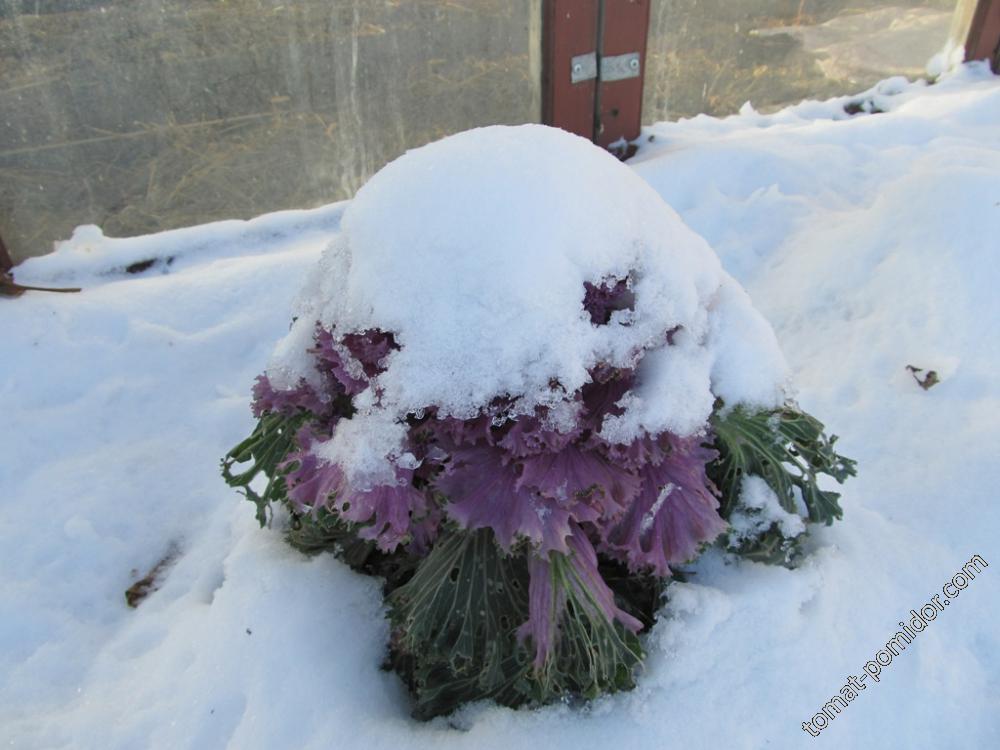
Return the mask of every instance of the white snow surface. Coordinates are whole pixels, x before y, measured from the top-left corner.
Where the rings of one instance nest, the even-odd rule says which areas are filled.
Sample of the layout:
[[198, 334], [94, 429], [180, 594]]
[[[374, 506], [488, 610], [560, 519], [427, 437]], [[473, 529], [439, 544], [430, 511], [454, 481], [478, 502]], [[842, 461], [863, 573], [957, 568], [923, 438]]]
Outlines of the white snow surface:
[[[385, 357], [386, 372], [354, 400], [359, 412], [314, 450], [362, 482], [395, 480], [389, 458], [398, 456], [407, 430], [405, 416], [435, 406], [439, 414], [469, 419], [500, 395], [515, 398], [512, 414], [532, 413], [537, 406], [560, 406], [590, 380], [588, 371], [599, 363], [629, 369], [648, 351], [640, 370], [641, 390], [603, 432], [612, 441], [628, 444], [643, 432], [688, 435], [703, 430], [717, 395], [731, 405], [777, 406], [786, 399], [787, 368], [772, 331], [702, 238], [695, 234], [649, 185], [607, 151], [564, 131], [539, 125], [480, 127], [411, 151], [382, 169], [358, 193], [344, 213], [342, 227], [308, 281], [295, 309], [297, 320], [267, 370], [274, 385], [287, 388], [318, 376], [307, 354], [317, 320], [338, 335], [375, 329], [392, 332], [400, 349]], [[635, 298], [634, 310], [618, 311], [607, 325], [593, 325], [583, 306], [585, 283], [601, 284], [628, 279]], [[678, 328], [674, 346], [666, 346], [666, 332]]]
[[[5, 418], [0, 449], [0, 741], [14, 748], [262, 748], [684, 748], [894, 747], [976, 749], [1000, 747], [1000, 512], [995, 481], [1000, 424], [996, 330], [1000, 317], [1000, 79], [970, 65], [933, 86], [890, 80], [869, 94], [885, 114], [845, 116], [841, 100], [810, 102], [774, 114], [695, 119], [650, 127], [631, 167], [707, 240], [773, 327], [790, 364], [800, 403], [842, 437], [839, 450], [859, 461], [859, 476], [843, 488], [844, 521], [813, 533], [811, 557], [797, 570], [731, 561], [713, 551], [691, 566], [687, 582], [671, 585], [662, 618], [644, 641], [650, 654], [636, 690], [579, 707], [513, 711], [485, 704], [425, 725], [409, 720], [406, 693], [394, 675], [379, 671], [387, 634], [378, 582], [354, 573], [331, 557], [305, 558], [284, 545], [279, 528], [257, 529], [250, 506], [220, 482], [217, 460], [252, 428], [248, 387], [287, 327], [290, 306], [337, 229], [343, 205], [119, 241], [86, 229], [54, 254], [23, 263], [15, 275], [24, 283], [79, 283], [83, 293], [0, 299], [0, 400]], [[887, 640], [976, 553], [989, 566], [815, 739], [801, 728]], [[178, 554], [158, 589], [134, 611], [124, 606], [123, 591], [174, 547]], [[942, 382], [924, 392], [905, 366], [937, 370]], [[165, 261], [134, 277], [117, 270], [149, 256]]]
[[781, 505], [777, 496], [764, 479], [759, 476], [749, 475], [742, 477], [739, 506], [729, 518], [730, 528], [730, 546], [737, 547], [739, 543], [756, 537], [770, 528], [773, 524], [777, 524], [779, 530], [784, 537], [793, 538], [807, 529], [802, 515], [786, 511]]

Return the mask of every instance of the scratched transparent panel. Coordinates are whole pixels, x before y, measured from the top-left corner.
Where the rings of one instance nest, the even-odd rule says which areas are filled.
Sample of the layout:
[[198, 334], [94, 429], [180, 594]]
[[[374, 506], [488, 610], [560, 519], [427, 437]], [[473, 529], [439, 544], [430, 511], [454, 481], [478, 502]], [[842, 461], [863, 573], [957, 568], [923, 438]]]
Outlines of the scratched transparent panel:
[[927, 62], [946, 45], [956, 0], [652, 0], [644, 92], [643, 123], [703, 114], [724, 115], [735, 113], [748, 100], [759, 111], [770, 111], [798, 101], [859, 92], [892, 75], [924, 76]]
[[47, 252], [79, 224], [95, 223], [109, 235], [128, 236], [225, 218], [244, 218], [279, 209], [316, 206], [351, 196], [372, 173], [407, 149], [473, 126], [540, 121], [541, 0], [81, 0], [0, 0], [0, 233], [15, 259]]

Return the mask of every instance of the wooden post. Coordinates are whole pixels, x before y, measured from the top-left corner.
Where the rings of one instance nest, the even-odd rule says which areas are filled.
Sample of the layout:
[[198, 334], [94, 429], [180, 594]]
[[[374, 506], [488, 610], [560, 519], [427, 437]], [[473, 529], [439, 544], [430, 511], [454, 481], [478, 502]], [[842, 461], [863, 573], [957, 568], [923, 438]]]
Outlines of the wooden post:
[[[606, 147], [622, 140], [634, 140], [639, 136], [641, 124], [643, 77], [651, 0], [546, 0], [544, 21], [543, 122], [575, 133]], [[619, 156], [627, 155], [621, 148]]]
[[1000, 72], [1000, 0], [978, 0], [972, 16], [968, 32], [965, 41], [965, 61], [980, 60], [989, 60], [994, 72]]
[[603, 0], [603, 25], [600, 50], [601, 69], [597, 99], [597, 129], [595, 142], [606, 148], [619, 140], [631, 141], [639, 137], [641, 125], [642, 101], [647, 35], [650, 13], [650, 0]]
[[4, 244], [2, 237], [0, 237], [0, 273], [5, 273], [13, 267], [13, 262]]
[[593, 140], [595, 115], [597, 29], [599, 0], [546, 0], [543, 37], [543, 122]]

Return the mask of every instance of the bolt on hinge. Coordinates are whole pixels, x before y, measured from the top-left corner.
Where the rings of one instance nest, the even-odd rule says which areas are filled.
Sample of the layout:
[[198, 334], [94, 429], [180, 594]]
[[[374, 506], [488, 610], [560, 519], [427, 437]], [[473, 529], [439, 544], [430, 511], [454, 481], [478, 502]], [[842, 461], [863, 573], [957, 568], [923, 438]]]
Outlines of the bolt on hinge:
[[593, 79], [597, 77], [597, 63], [596, 52], [591, 52], [586, 54], [575, 56], [571, 59], [571, 83], [577, 83]]

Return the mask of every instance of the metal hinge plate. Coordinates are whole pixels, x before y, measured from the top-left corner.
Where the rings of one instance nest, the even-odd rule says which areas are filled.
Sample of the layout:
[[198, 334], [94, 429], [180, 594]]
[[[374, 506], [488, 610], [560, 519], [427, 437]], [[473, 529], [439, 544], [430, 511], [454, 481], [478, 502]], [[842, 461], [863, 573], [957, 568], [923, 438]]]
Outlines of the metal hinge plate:
[[641, 69], [641, 61], [639, 52], [603, 57], [600, 61], [600, 73], [598, 77], [598, 66], [596, 53], [592, 52], [571, 58], [571, 83], [577, 83], [594, 79], [599, 77], [602, 82], [611, 82], [639, 77]]
[[602, 82], [610, 82], [639, 77], [641, 68], [640, 54], [637, 52], [613, 56], [606, 56], [601, 58], [600, 71], [600, 78]]
[[571, 83], [577, 83], [593, 79], [597, 77], [597, 61], [595, 52], [592, 52], [571, 58]]

